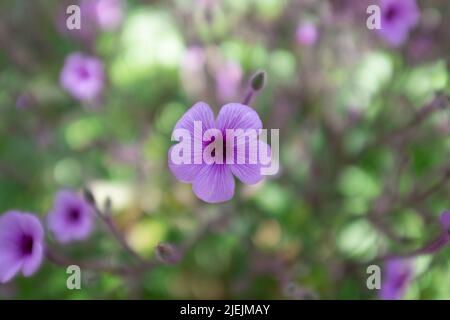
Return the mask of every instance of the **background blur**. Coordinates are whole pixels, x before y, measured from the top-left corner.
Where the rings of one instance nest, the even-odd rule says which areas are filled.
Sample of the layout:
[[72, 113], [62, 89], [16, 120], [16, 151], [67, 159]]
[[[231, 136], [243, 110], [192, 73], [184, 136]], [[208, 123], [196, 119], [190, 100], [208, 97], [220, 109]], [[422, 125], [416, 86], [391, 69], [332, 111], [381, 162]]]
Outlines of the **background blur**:
[[[247, 0], [215, 0], [122, 1], [100, 25], [86, 20], [91, 15], [82, 11], [82, 32], [65, 29], [65, 8], [78, 1], [44, 0], [0, 1], [0, 213], [15, 208], [45, 216], [52, 205], [54, 194], [62, 188], [90, 188], [100, 203], [111, 196], [114, 218], [130, 245], [145, 257], [154, 257], [156, 244], [163, 242], [179, 246], [194, 238], [205, 223], [219, 216], [223, 217], [200, 237], [179, 264], [159, 266], [131, 278], [83, 269], [82, 290], [66, 289], [66, 269], [46, 261], [33, 278], [17, 277], [13, 282], [0, 286], [0, 299], [32, 298], [97, 299], [261, 298], [280, 299], [376, 299], [378, 291], [366, 289], [366, 268], [377, 256], [394, 252], [407, 252], [422, 246], [440, 233], [439, 214], [450, 207], [449, 159], [450, 149], [450, 108], [437, 109], [413, 120], [437, 95], [449, 94], [450, 32], [450, 4], [448, 0], [419, 1], [421, 20], [401, 46], [391, 47], [377, 32], [366, 27], [367, 5], [377, 1]], [[216, 113], [224, 103], [242, 101], [250, 78], [257, 70], [266, 70], [269, 83], [252, 103], [267, 128], [280, 128], [280, 173], [252, 187], [238, 182], [232, 202], [213, 205], [197, 200], [189, 184], [178, 183], [167, 167], [167, 150], [172, 144], [170, 136], [176, 122], [196, 101], [206, 101]], [[102, 97], [95, 104], [77, 101], [61, 87], [59, 79], [66, 57], [76, 51], [98, 57], [104, 63], [106, 78]], [[406, 291], [405, 299], [450, 299], [450, 249], [414, 259], [414, 279]], [[128, 261], [100, 222], [89, 240], [59, 248], [76, 261], [97, 258]], [[316, 30], [303, 35], [299, 29], [307, 24]], [[58, 246], [49, 236], [46, 242]]]

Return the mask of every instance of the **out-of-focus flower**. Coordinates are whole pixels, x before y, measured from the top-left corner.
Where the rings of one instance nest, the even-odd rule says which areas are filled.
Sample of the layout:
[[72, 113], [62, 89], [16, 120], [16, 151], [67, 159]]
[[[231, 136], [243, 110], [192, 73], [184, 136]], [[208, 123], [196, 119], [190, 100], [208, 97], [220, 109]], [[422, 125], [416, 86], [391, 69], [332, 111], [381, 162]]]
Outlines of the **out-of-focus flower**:
[[139, 162], [139, 158], [141, 155], [141, 150], [138, 144], [130, 144], [128, 145], [119, 145], [115, 146], [111, 149], [111, 153], [115, 161], [116, 161], [127, 164], [133, 164], [137, 163], [138, 160]]
[[[181, 79], [184, 90], [192, 96], [200, 96], [204, 90], [206, 86], [206, 77], [204, 71], [205, 66], [206, 62], [206, 56], [205, 49], [199, 46], [192, 46], [187, 48], [181, 60], [180, 66], [181, 72]], [[196, 79], [196, 81], [192, 81], [192, 79]]]
[[17, 109], [21, 110], [25, 110], [29, 108], [34, 102], [34, 98], [32, 94], [29, 92], [24, 92], [17, 97], [16, 101], [16, 105]]
[[44, 253], [43, 230], [41, 223], [37, 217], [31, 214], [17, 211], [9, 211], [0, 217], [0, 283], [5, 283], [9, 281], [20, 271], [27, 277], [35, 273], [41, 265]]
[[91, 0], [84, 0], [79, 2], [80, 14], [81, 12], [80, 21], [80, 29], [68, 29], [67, 24], [67, 20], [69, 15], [66, 11], [68, 5], [62, 5], [57, 16], [56, 22], [57, 30], [63, 35], [77, 39], [82, 41], [88, 43], [92, 42], [95, 36], [96, 32], [96, 27], [94, 23], [95, 9], [95, 3]]
[[187, 49], [182, 58], [181, 66], [182, 70], [191, 71], [195, 71], [197, 72], [204, 68], [206, 60], [206, 56], [205, 51], [202, 47], [198, 46], [192, 46], [188, 48]]
[[413, 269], [410, 261], [404, 259], [396, 258], [394, 259], [388, 260], [385, 266], [383, 274], [383, 280], [381, 286], [380, 294], [380, 298], [386, 300], [397, 300], [402, 299], [413, 277]]
[[432, 53], [433, 43], [433, 38], [431, 34], [424, 34], [414, 38], [410, 43], [408, 50], [409, 56], [415, 61], [419, 61], [427, 58], [430, 57], [430, 53]]
[[[237, 149], [238, 143], [227, 146], [225, 133], [227, 129], [250, 129], [257, 130], [262, 129], [262, 123], [256, 111], [245, 105], [238, 103], [232, 103], [223, 105], [215, 121], [213, 112], [205, 102], [198, 102], [185, 113], [175, 126], [174, 130], [181, 129], [187, 130], [191, 137], [191, 158], [189, 163], [176, 164], [172, 158], [172, 150], [177, 146], [173, 146], [169, 149], [168, 164], [170, 169], [177, 179], [186, 183], [192, 183], [194, 192], [198, 198], [206, 202], [213, 203], [228, 201], [233, 197], [235, 184], [233, 175], [246, 184], [254, 184], [262, 180], [261, 169], [261, 160], [253, 164], [249, 161], [250, 153], [263, 151], [270, 152], [270, 147], [262, 141], [258, 141], [257, 146], [258, 150], [250, 150], [246, 146], [244, 155], [238, 155]], [[222, 163], [210, 162], [203, 158], [205, 148], [215, 140], [203, 141], [202, 134], [194, 133], [195, 121], [201, 121], [202, 132], [212, 128], [221, 131], [223, 151], [222, 155], [223, 159]], [[195, 144], [200, 145], [202, 154], [200, 163], [195, 161]], [[229, 161], [227, 154], [233, 152], [235, 159]], [[235, 161], [238, 156], [242, 161]], [[239, 133], [237, 137], [239, 142]], [[232, 150], [227, 152], [228, 148]]]
[[79, 52], [73, 53], [66, 58], [60, 77], [60, 85], [75, 98], [82, 101], [94, 102], [101, 97], [104, 86], [105, 79], [103, 62], [95, 57], [89, 56]]
[[378, 31], [381, 37], [392, 46], [400, 46], [407, 38], [411, 29], [418, 24], [420, 16], [420, 11], [415, 0], [381, 0], [380, 7], [381, 5], [381, 27]]
[[196, 5], [200, 7], [204, 7], [208, 8], [213, 6], [219, 2], [216, 0], [196, 0]]
[[241, 66], [237, 63], [233, 61], [228, 61], [218, 67], [215, 74], [216, 84], [216, 89], [219, 100], [223, 101], [223, 102], [232, 100], [236, 98], [239, 91], [240, 86], [241, 82], [243, 76]]
[[318, 37], [318, 30], [316, 25], [310, 22], [303, 22], [297, 26], [296, 33], [296, 39], [298, 44], [305, 46], [310, 46], [314, 45], [317, 41]]
[[443, 212], [440, 217], [440, 222], [444, 232], [449, 240], [450, 238], [450, 211], [445, 211], [447, 212]]
[[179, 262], [182, 258], [182, 253], [180, 249], [171, 244], [165, 243], [161, 243], [159, 244], [158, 244], [155, 251], [156, 251], [156, 255], [160, 261], [164, 263], [171, 264], [175, 264]]
[[69, 30], [66, 25], [68, 15], [66, 11], [67, 6], [62, 6], [60, 13], [57, 19], [57, 25], [58, 29], [62, 34], [74, 37], [78, 39], [89, 43], [94, 40], [99, 31], [113, 31], [118, 29], [123, 22], [124, 14], [124, 4], [122, 0], [81, 0], [79, 4], [81, 16], [80, 19], [82, 28], [78, 29]]
[[86, 239], [90, 234], [93, 228], [93, 210], [90, 204], [85, 199], [74, 192], [66, 190], [57, 193], [55, 198], [53, 207], [47, 218], [49, 228], [53, 233], [57, 241], [63, 243], [67, 243], [73, 241]]
[[96, 9], [95, 14], [96, 12], [97, 23], [100, 29], [106, 31], [112, 31], [117, 29], [121, 24], [123, 20], [123, 4], [121, 0], [93, 0], [97, 2], [96, 4]]

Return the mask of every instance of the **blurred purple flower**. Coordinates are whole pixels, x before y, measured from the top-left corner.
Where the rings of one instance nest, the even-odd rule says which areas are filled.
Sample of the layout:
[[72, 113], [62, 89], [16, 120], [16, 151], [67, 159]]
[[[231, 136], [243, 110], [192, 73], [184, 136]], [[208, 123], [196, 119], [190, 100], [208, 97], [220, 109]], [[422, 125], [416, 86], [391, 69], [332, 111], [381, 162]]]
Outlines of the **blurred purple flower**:
[[79, 29], [68, 30], [66, 24], [67, 18], [66, 5], [62, 6], [57, 18], [57, 27], [60, 33], [77, 38], [88, 43], [92, 42], [99, 31], [114, 31], [122, 24], [124, 13], [124, 9], [123, 0], [81, 0], [79, 3], [81, 15], [81, 28]]
[[187, 49], [183, 56], [181, 63], [181, 68], [186, 71], [190, 71], [197, 72], [203, 68], [205, 64], [206, 60], [206, 56], [204, 48], [203, 48], [199, 46], [192, 46], [188, 48]]
[[399, 46], [406, 40], [411, 29], [418, 24], [420, 16], [420, 11], [415, 0], [381, 0], [380, 7], [381, 5], [381, 27], [378, 31], [381, 37], [392, 46]]
[[304, 23], [299, 24], [296, 30], [296, 39], [298, 44], [305, 46], [311, 46], [315, 44], [318, 38], [318, 30], [316, 25], [312, 23], [308, 22], [304, 22]]
[[42, 263], [44, 251], [43, 234], [43, 229], [41, 223], [37, 217], [31, 214], [17, 211], [9, 211], [0, 217], [0, 283], [5, 283], [10, 281], [20, 270], [25, 277], [30, 276], [36, 272]]
[[97, 58], [76, 52], [69, 55], [66, 59], [60, 77], [60, 83], [62, 87], [78, 100], [85, 101], [94, 102], [101, 97], [104, 86], [105, 79], [103, 63]]
[[[187, 48], [181, 60], [180, 66], [181, 72], [180, 74], [183, 87], [189, 95], [189, 96], [194, 97], [202, 96], [202, 92], [204, 92], [206, 85], [205, 65], [206, 63], [206, 53], [204, 48], [199, 46], [194, 45]], [[192, 81], [192, 79], [196, 79], [196, 81]]]
[[380, 292], [380, 298], [384, 300], [398, 300], [402, 299], [412, 279], [413, 275], [413, 269], [410, 261], [408, 260], [398, 258], [394, 258], [386, 262], [383, 274], [383, 279]]
[[81, 28], [69, 30], [67, 26], [67, 21], [68, 15], [66, 11], [68, 4], [62, 5], [57, 16], [56, 23], [58, 31], [63, 35], [75, 38], [89, 44], [93, 41], [96, 34], [96, 27], [94, 23], [95, 9], [95, 4], [90, 0], [81, 0], [79, 4], [81, 15], [80, 19], [81, 21]]
[[29, 92], [24, 92], [17, 97], [16, 102], [16, 108], [20, 110], [25, 110], [27, 109], [33, 104], [34, 100], [33, 95]]
[[433, 38], [431, 34], [422, 34], [422, 35], [415, 37], [411, 42], [408, 49], [409, 56], [415, 61], [419, 61], [426, 58], [430, 56], [430, 53], [432, 53], [433, 42]]
[[116, 161], [127, 164], [134, 164], [138, 162], [141, 155], [141, 149], [138, 144], [130, 144], [128, 145], [119, 145], [112, 147], [111, 152], [112, 155], [115, 161]]
[[440, 222], [444, 232], [446, 235], [446, 237], [450, 239], [450, 211], [445, 211], [447, 212], [443, 212], [440, 217]]
[[[234, 193], [235, 184], [233, 175], [237, 177], [240, 181], [246, 184], [254, 184], [260, 181], [262, 178], [260, 171], [262, 165], [260, 161], [255, 164], [251, 164], [248, 160], [250, 156], [247, 147], [246, 151], [244, 164], [237, 164], [237, 160], [232, 164], [227, 164], [225, 159], [222, 164], [213, 163], [207, 165], [203, 160], [201, 164], [194, 164], [194, 151], [191, 152], [191, 164], [175, 164], [171, 158], [173, 146], [169, 150], [168, 164], [171, 171], [178, 180], [187, 183], [192, 183], [194, 192], [198, 198], [209, 203], [215, 203], [228, 201], [233, 197]], [[198, 102], [185, 113], [177, 123], [174, 129], [185, 129], [191, 134], [192, 140], [198, 139], [197, 134], [194, 136], [194, 121], [201, 121], [203, 127], [202, 131], [215, 128], [222, 132], [224, 155], [225, 158], [227, 148], [225, 134], [225, 129], [262, 129], [262, 123], [256, 111], [245, 105], [238, 103], [232, 103], [224, 105], [221, 109], [215, 121], [214, 115], [208, 104], [202, 102]], [[213, 141], [197, 141], [202, 146], [202, 152]], [[263, 143], [268, 151], [270, 154], [270, 146], [259, 140], [258, 149], [264, 150]], [[234, 155], [237, 155], [237, 146], [235, 143], [234, 148]], [[196, 141], [192, 141], [194, 145]]]
[[123, 4], [122, 0], [93, 0], [96, 1], [96, 21], [100, 29], [106, 31], [113, 31], [117, 29], [121, 24], [123, 20]]
[[86, 239], [90, 234], [93, 228], [93, 211], [91, 206], [85, 199], [74, 192], [65, 190], [57, 193], [54, 201], [54, 205], [51, 212], [48, 215], [47, 220], [49, 228], [53, 233], [57, 241], [63, 243], [67, 243], [73, 241]]
[[216, 89], [219, 100], [225, 102], [236, 98], [239, 90], [242, 78], [242, 71], [241, 66], [237, 63], [233, 61], [229, 61], [226, 63], [221, 65], [217, 68], [215, 77], [216, 81]]
[[219, 2], [216, 0], [197, 0], [195, 1], [197, 6], [208, 8], [212, 7]]

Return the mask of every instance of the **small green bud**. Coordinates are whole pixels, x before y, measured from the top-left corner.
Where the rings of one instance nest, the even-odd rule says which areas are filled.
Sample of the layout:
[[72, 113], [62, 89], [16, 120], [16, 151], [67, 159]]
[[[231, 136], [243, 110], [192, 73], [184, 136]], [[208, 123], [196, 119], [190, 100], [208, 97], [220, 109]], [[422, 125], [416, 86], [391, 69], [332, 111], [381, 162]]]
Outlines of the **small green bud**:
[[251, 81], [251, 86], [254, 91], [258, 91], [262, 89], [265, 85], [266, 77], [266, 73], [263, 71], [258, 71], [253, 77]]

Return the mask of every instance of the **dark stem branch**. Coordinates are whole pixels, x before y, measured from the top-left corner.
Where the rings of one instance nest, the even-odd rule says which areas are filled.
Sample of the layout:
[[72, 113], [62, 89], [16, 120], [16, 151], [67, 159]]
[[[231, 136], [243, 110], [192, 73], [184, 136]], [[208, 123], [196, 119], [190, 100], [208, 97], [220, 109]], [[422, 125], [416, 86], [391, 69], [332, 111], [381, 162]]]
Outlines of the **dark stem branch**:
[[108, 208], [107, 212], [103, 212], [95, 205], [93, 205], [94, 209], [94, 210], [99, 217], [105, 224], [110, 232], [116, 240], [127, 253], [134, 258], [140, 263], [144, 263], [144, 259], [130, 247], [123, 235], [118, 229], [114, 223], [114, 222], [111, 217], [111, 215]]
[[374, 148], [387, 144], [391, 143], [393, 141], [405, 136], [405, 135], [418, 126], [427, 119], [430, 114], [437, 110], [442, 109], [448, 106], [449, 101], [449, 97], [445, 94], [441, 93], [437, 93], [432, 101], [424, 106], [414, 114], [414, 116], [402, 127], [395, 129], [388, 133], [380, 136], [374, 141], [365, 146], [356, 156], [355, 159], [359, 158], [368, 151]]

